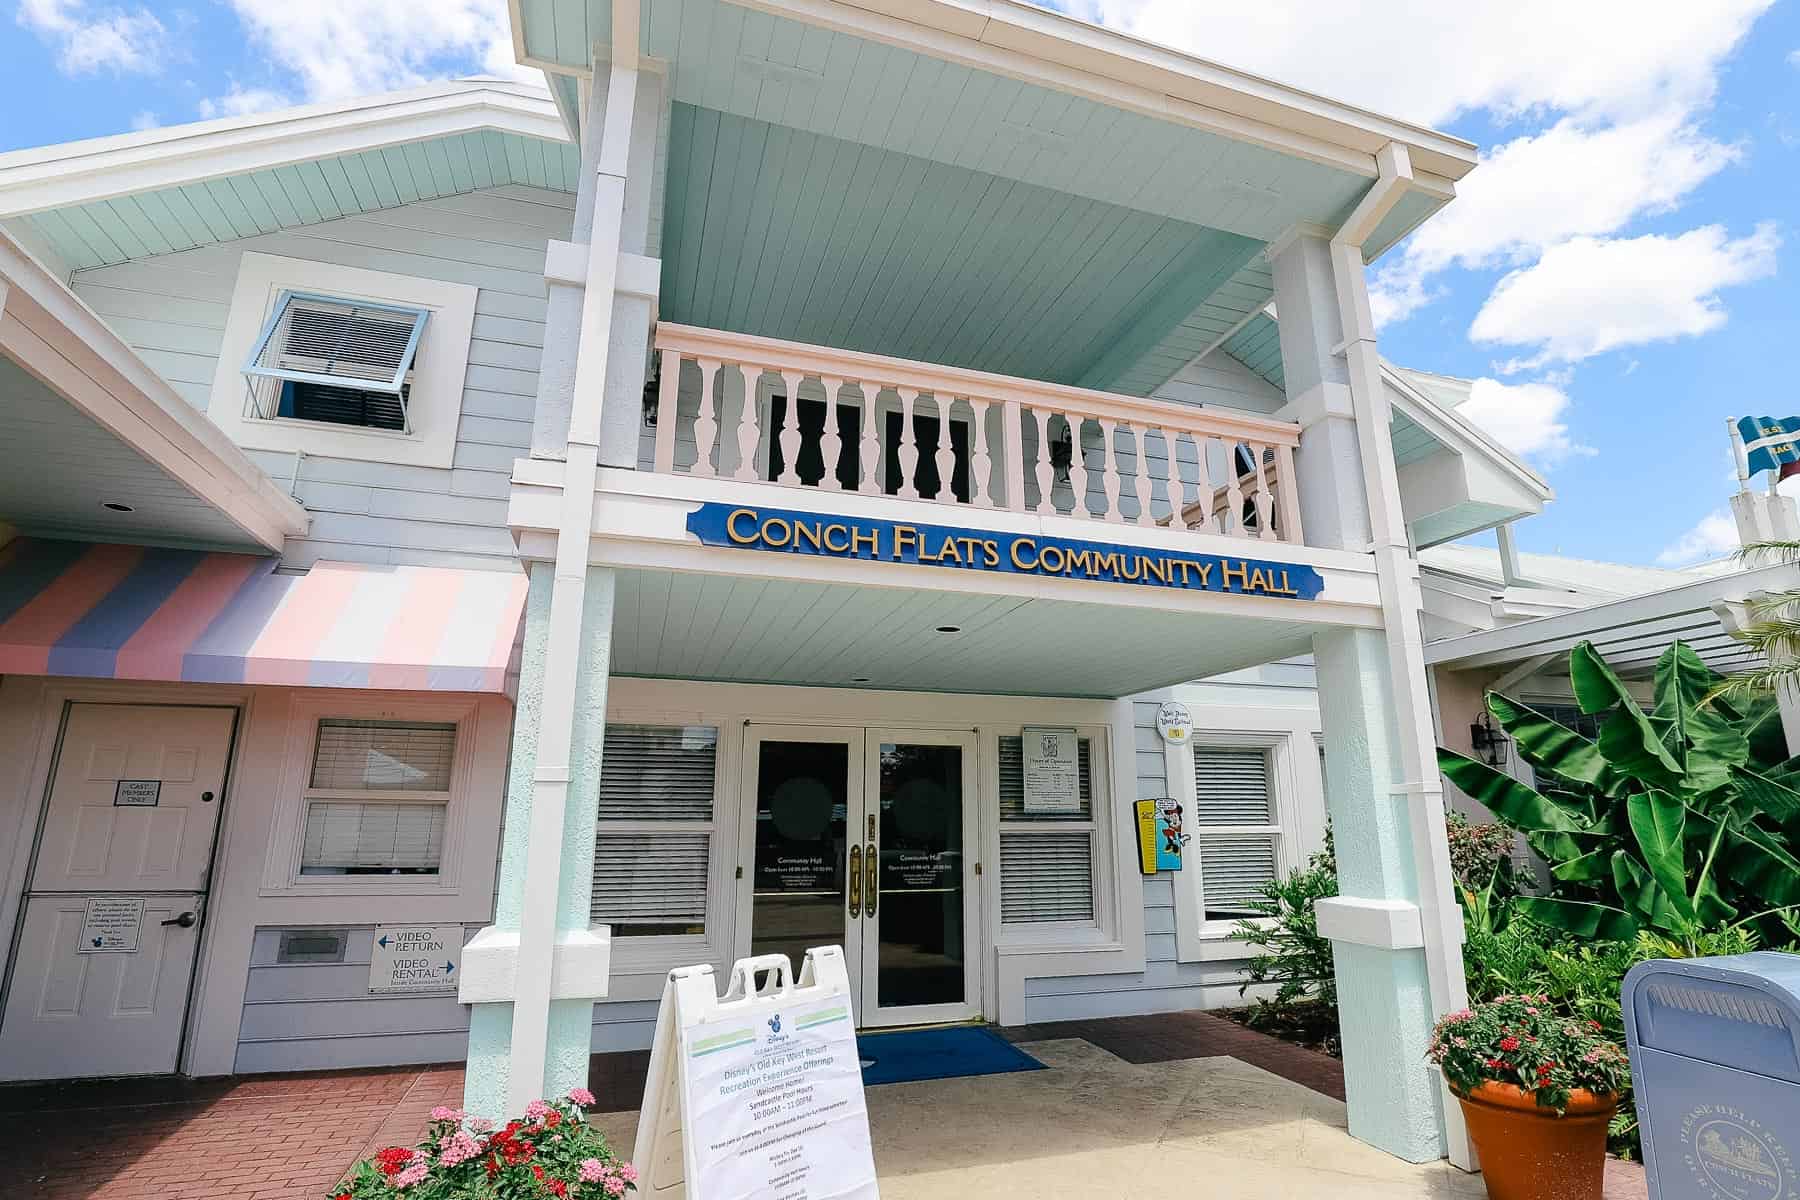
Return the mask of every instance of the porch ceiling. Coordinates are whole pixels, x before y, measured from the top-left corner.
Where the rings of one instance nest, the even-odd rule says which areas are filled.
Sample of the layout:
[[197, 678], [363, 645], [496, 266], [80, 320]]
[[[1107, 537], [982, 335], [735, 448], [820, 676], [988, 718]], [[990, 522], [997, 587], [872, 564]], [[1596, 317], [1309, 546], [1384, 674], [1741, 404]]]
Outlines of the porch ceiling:
[[672, 114], [663, 244], [663, 313], [682, 323], [1091, 387], [1109, 386], [1189, 318], [1225, 329], [1268, 301], [1268, 269], [1248, 270], [1263, 246], [1252, 238], [959, 166], [679, 103]]
[[[71, 539], [262, 551], [263, 547], [223, 511], [199, 497], [144, 456], [137, 449], [77, 409], [6, 356], [0, 354], [0, 425], [8, 434], [0, 443], [0, 519], [27, 534]], [[103, 507], [107, 503], [124, 503], [134, 510], [123, 514]]]
[[[1015, 597], [785, 581], [633, 568], [619, 570], [613, 634], [613, 671], [623, 675], [742, 682], [925, 691], [1113, 698], [1310, 651], [1312, 625], [1213, 614], [1204, 616]], [[945, 625], [961, 627], [955, 635], [935, 631]]]

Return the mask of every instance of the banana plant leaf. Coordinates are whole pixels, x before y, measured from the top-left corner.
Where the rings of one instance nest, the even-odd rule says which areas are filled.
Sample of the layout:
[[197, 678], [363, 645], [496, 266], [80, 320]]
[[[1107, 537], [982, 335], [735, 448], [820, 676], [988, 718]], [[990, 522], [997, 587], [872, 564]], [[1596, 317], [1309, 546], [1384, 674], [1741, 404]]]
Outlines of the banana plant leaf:
[[1486, 807], [1509, 826], [1526, 832], [1543, 831], [1562, 833], [1580, 833], [1583, 828], [1576, 816], [1559, 803], [1492, 767], [1441, 747], [1438, 751], [1438, 764], [1444, 775], [1466, 794]]
[[[1546, 855], [1546, 860], [1554, 863], [1550, 870], [1553, 877], [1562, 882], [1575, 883], [1600, 881], [1610, 878], [1612, 873], [1611, 858], [1616, 853], [1623, 853], [1604, 845], [1598, 848], [1572, 857], [1560, 855], [1553, 859]], [[1570, 845], [1580, 847], [1571, 836], [1560, 835], [1568, 839]]]
[[1531, 765], [1571, 781], [1607, 791], [1616, 783], [1613, 773], [1595, 743], [1531, 707], [1491, 691], [1485, 698], [1488, 709], [1513, 739], [1521, 754]]
[[1761, 899], [1769, 907], [1800, 904], [1800, 860], [1783, 847], [1779, 838], [1753, 826], [1747, 826], [1727, 834], [1719, 855], [1724, 866], [1715, 863], [1714, 873], [1720, 873], [1744, 895]]
[[1629, 800], [1629, 813], [1632, 830], [1644, 863], [1657, 883], [1668, 896], [1670, 902], [1684, 920], [1691, 923], [1696, 915], [1688, 890], [1687, 874], [1685, 866], [1687, 806], [1678, 798], [1658, 789], [1632, 795]]
[[1640, 925], [1677, 935], [1685, 933], [1691, 926], [1674, 907], [1667, 893], [1643, 866], [1622, 849], [1613, 850], [1609, 863], [1611, 878], [1625, 909], [1634, 916]]
[[1734, 806], [1746, 818], [1764, 813], [1779, 824], [1800, 817], [1800, 791], [1790, 784], [1745, 765], [1733, 773], [1732, 779], [1741, 805]]
[[1683, 766], [1672, 757], [1664, 744], [1662, 730], [1642, 711], [1623, 684], [1590, 643], [1582, 642], [1570, 652], [1570, 677], [1577, 700], [1584, 713], [1609, 712], [1599, 731], [1598, 748], [1614, 770], [1654, 787], [1677, 792], [1685, 786]]
[[1622, 910], [1588, 902], [1538, 897], [1521, 897], [1515, 902], [1523, 914], [1549, 927], [1567, 932], [1577, 937], [1610, 941], [1629, 941], [1635, 939], [1639, 928], [1637, 921], [1628, 913]]
[[1650, 716], [1663, 734], [1663, 744], [1672, 759], [1682, 764], [1687, 786], [1698, 792], [1707, 792], [1729, 781], [1732, 769], [1749, 761], [1750, 743], [1743, 731], [1708, 701], [1721, 680], [1685, 643], [1676, 641], [1659, 657], [1654, 676], [1654, 705]]

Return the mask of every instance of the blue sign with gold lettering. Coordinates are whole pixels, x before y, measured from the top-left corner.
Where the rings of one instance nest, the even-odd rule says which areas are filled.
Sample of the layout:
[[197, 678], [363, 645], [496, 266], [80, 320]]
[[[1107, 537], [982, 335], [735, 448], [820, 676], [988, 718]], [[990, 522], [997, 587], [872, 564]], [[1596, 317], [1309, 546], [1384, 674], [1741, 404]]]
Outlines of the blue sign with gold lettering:
[[705, 545], [812, 556], [894, 562], [962, 569], [1301, 600], [1316, 600], [1324, 586], [1322, 576], [1310, 566], [1236, 556], [1185, 553], [1149, 547], [735, 505], [706, 502], [687, 517], [686, 529]]

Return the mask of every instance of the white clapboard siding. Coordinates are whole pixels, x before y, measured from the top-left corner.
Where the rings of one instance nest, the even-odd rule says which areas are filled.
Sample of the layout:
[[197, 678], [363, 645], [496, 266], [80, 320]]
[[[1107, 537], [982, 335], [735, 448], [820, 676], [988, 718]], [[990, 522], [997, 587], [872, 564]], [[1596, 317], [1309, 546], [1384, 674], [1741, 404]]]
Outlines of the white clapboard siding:
[[251, 458], [306, 505], [314, 518], [307, 538], [288, 541], [285, 565], [303, 568], [320, 559], [516, 569], [516, 551], [506, 527], [506, 496], [512, 461], [529, 449], [547, 297], [542, 268], [547, 240], [569, 238], [574, 197], [559, 192], [509, 185], [76, 273], [71, 286], [190, 404], [206, 409], [240, 257], [246, 250], [472, 285], [479, 289], [453, 467], [441, 470], [305, 455], [296, 480], [294, 454], [251, 450]]
[[[1026, 1020], [1036, 1022], [1142, 1014], [1228, 1006], [1246, 1002], [1237, 993], [1244, 963], [1236, 960], [1190, 963], [1176, 961], [1174, 875], [1164, 873], [1142, 880], [1144, 916], [1146, 967], [1142, 973], [1035, 978], [1026, 980]], [[1162, 744], [1154, 728], [1158, 701], [1141, 699], [1133, 702], [1133, 755], [1137, 799], [1159, 799], [1169, 796]]]

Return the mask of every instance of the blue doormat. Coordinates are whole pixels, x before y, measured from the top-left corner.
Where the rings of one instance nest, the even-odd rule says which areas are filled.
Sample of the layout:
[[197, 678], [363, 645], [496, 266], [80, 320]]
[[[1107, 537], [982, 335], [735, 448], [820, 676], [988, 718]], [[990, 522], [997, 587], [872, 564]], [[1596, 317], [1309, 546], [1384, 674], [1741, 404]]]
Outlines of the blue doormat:
[[977, 1025], [858, 1035], [864, 1086], [1045, 1069], [1042, 1064], [990, 1029]]

